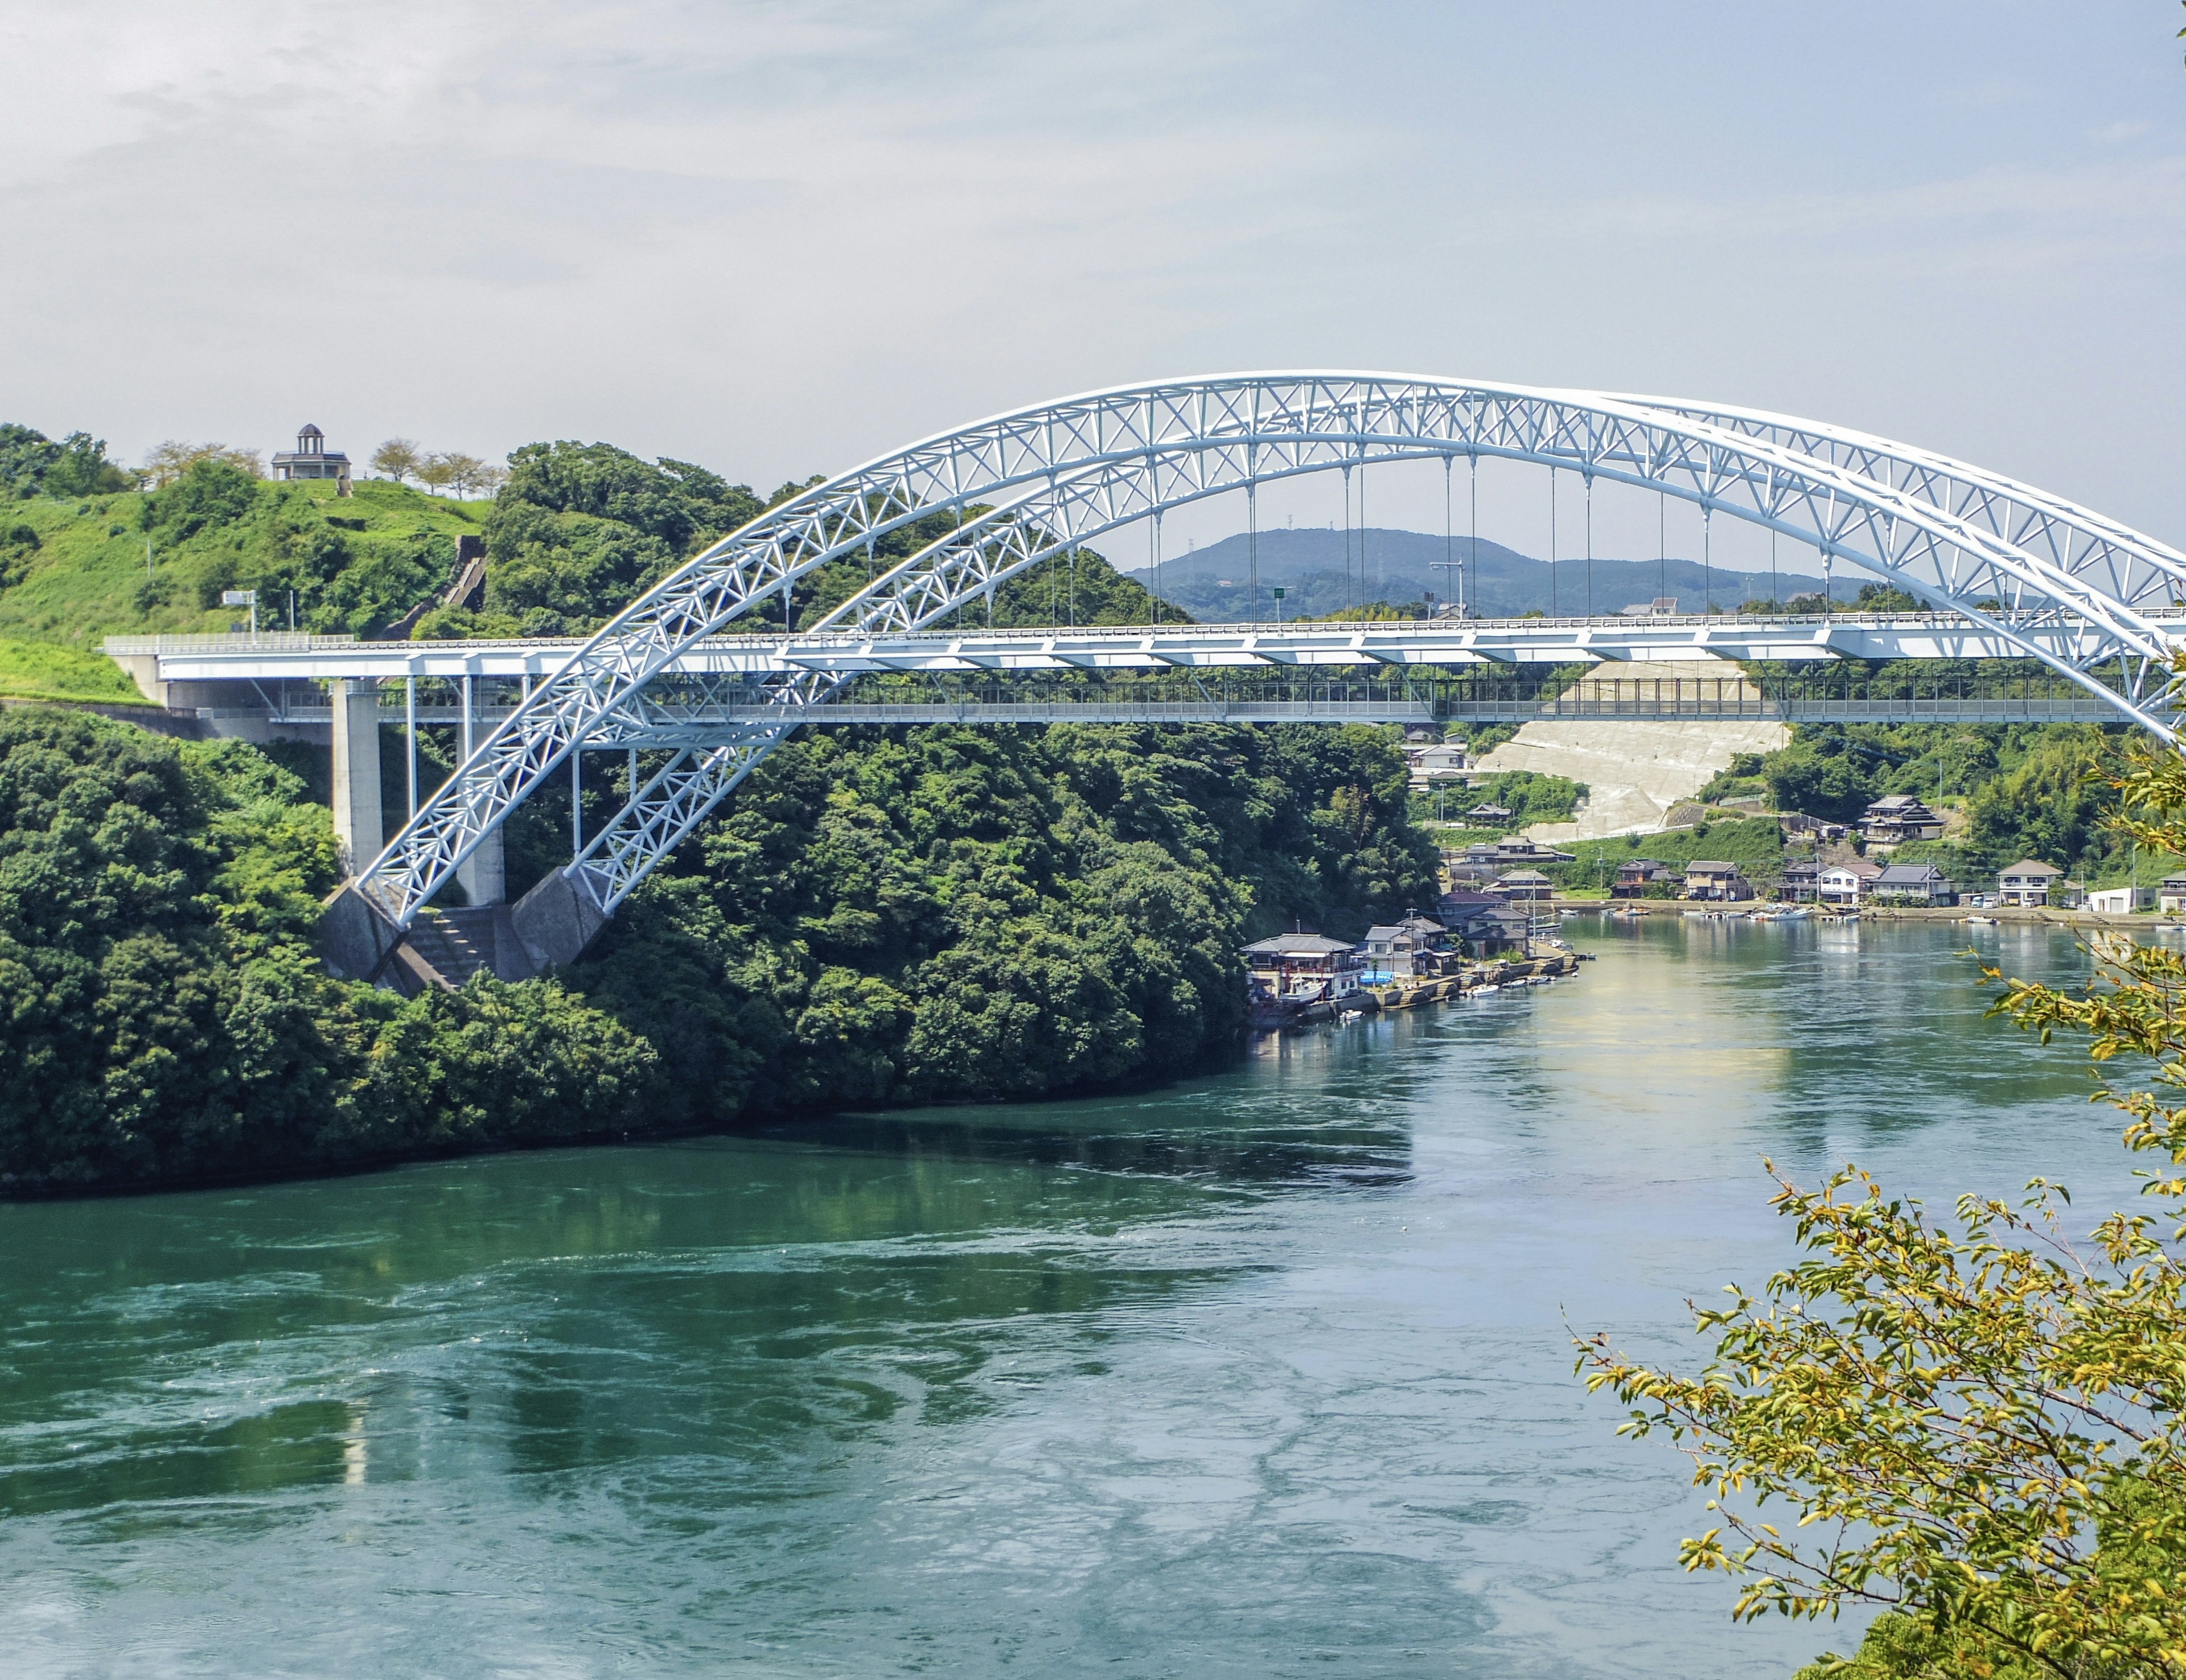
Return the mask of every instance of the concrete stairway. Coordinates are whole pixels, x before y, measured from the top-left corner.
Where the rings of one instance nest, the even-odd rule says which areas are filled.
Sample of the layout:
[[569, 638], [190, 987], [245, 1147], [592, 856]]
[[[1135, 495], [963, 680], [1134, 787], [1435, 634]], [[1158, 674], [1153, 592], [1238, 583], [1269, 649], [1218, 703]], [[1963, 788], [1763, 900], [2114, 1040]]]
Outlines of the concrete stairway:
[[507, 980], [529, 977], [537, 968], [515, 933], [510, 906], [495, 905], [421, 912], [389, 963], [388, 976], [406, 996], [432, 987], [455, 990], [483, 969]]

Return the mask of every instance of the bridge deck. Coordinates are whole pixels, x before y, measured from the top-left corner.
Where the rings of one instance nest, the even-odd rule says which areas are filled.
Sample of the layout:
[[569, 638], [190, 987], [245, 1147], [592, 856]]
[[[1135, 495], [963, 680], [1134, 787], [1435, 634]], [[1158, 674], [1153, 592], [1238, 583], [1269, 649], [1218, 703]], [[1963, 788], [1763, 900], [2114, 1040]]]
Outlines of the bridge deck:
[[[1905, 613], [1769, 618], [1719, 615], [1667, 618], [1454, 619], [1342, 623], [930, 630], [885, 636], [775, 632], [715, 636], [686, 652], [670, 669], [692, 674], [731, 675], [799, 670], [960, 673], [1247, 668], [1463, 666], [1616, 661], [2023, 658], [2026, 647], [1955, 614]], [[493, 676], [540, 679], [560, 669], [583, 644], [576, 641], [385, 641], [270, 633], [257, 636], [111, 636], [104, 651], [165, 683], [294, 679]], [[2106, 646], [2098, 630], [2079, 620], [2046, 614], [1998, 614], [1999, 620], [2062, 658], [2084, 659]], [[2161, 619], [2165, 634], [2186, 643], [2186, 611]]]

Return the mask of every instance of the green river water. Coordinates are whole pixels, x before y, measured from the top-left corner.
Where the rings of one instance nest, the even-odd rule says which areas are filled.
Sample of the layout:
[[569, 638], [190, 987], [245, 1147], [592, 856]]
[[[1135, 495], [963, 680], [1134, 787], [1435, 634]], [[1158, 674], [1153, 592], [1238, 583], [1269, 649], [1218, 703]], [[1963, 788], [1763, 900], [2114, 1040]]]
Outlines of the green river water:
[[1849, 1156], [1935, 1200], [2051, 1173], [2105, 1207], [2129, 1193], [2111, 1112], [2088, 1107], [2082, 1061], [1985, 1022], [1969, 939], [2048, 978], [2084, 972], [2070, 939], [2032, 928], [1757, 927], [1673, 920], [1572, 936], [1600, 958], [1567, 983], [1262, 1044], [1237, 1070], [1147, 1093], [1079, 1102], [860, 1116], [735, 1137], [476, 1158], [331, 1181], [0, 1208], [0, 1672], [11, 1676], [1778, 1676], [1856, 1627], [1729, 1623], [1730, 1588], [1679, 1571], [1675, 1543], [1706, 1517], [1673, 1450], [1614, 1438], [1618, 1409], [1575, 1380], [1565, 1325], [1615, 1327], [1628, 1347], [1697, 1364], [1682, 1302], [1783, 1263], [1789, 1235], [1763, 1207], [1763, 1154], [1809, 1180]]

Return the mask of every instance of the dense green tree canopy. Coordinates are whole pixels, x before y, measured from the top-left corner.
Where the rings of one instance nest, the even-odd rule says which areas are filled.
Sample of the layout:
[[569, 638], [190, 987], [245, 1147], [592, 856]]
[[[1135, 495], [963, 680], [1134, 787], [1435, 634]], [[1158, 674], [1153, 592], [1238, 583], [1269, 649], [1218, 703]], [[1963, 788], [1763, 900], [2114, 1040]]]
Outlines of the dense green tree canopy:
[[758, 516], [764, 506], [751, 490], [690, 463], [665, 459], [653, 464], [609, 445], [563, 441], [524, 445], [510, 456], [509, 473], [485, 531], [490, 561], [487, 610], [484, 616], [440, 614], [420, 633], [439, 636], [513, 630], [528, 635], [578, 634], [595, 627], [626, 605], [635, 595], [703, 546]]
[[306, 943], [335, 871], [329, 822], [298, 778], [241, 742], [182, 746], [82, 714], [25, 709], [0, 714], [0, 1007], [10, 1026], [0, 1040], [0, 1188], [62, 1187], [283, 1170], [502, 1142], [586, 1135], [629, 1123], [653, 1074], [651, 1049], [552, 983], [476, 987], [411, 1000], [325, 978]]
[[1369, 918], [1431, 901], [1435, 855], [1405, 819], [1404, 762], [1386, 731], [1367, 729], [1148, 730], [1060, 725], [1044, 730], [950, 728], [823, 732], [778, 750], [702, 838], [631, 899], [569, 983], [659, 1046], [680, 1123], [720, 1123], [754, 1107], [1034, 1095], [1155, 1077], [1230, 1055], [1242, 1024], [1245, 990], [1236, 947], [1297, 919], [1356, 936]]
[[65, 498], [128, 490], [135, 482], [135, 475], [107, 458], [104, 442], [77, 431], [56, 442], [32, 428], [16, 424], [0, 424], [0, 496], [27, 496], [40, 494]]

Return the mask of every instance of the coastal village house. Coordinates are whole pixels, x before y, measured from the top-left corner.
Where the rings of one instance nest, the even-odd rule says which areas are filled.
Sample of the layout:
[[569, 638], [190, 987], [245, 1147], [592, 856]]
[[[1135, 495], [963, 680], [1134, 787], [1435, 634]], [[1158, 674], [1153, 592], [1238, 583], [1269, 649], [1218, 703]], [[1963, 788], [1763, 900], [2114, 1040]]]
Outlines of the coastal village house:
[[343, 452], [326, 451], [323, 433], [314, 424], [308, 423], [299, 432], [295, 451], [277, 452], [272, 458], [272, 477], [283, 480], [311, 479], [334, 479], [340, 481], [342, 493], [346, 495], [350, 473], [349, 458]]
[[1334, 1002], [1357, 993], [1366, 963], [1365, 955], [1355, 944], [1314, 933], [1294, 932], [1258, 941], [1242, 949], [1253, 988], [1275, 997]]
[[2157, 890], [2155, 887], [2127, 885], [2087, 892], [2085, 898], [2085, 908], [2096, 913], [2119, 915], [2153, 909], [2156, 905]]
[[1941, 838], [1944, 827], [1943, 819], [1914, 795], [1890, 795], [1869, 805], [1858, 825], [1860, 835], [1871, 846], [1891, 847], [1907, 842]]
[[2176, 914], [2186, 910], [2186, 874], [2164, 876], [2158, 888], [2158, 907], [2164, 912]]
[[1999, 872], [1998, 882], [1998, 898], [1999, 904], [2005, 907], [2037, 907], [2047, 904], [2051, 884], [2060, 880], [2065, 871], [2044, 861], [2026, 858]]
[[1680, 879], [1679, 873], [1670, 865], [1655, 860], [1640, 858], [1627, 860], [1620, 865], [1610, 890], [1612, 898], [1628, 899], [1643, 897], [1649, 888], [1668, 883], [1674, 885]]
[[1847, 863], [1825, 866], [1817, 875], [1817, 901], [1821, 904], [1840, 909], [1857, 909], [1869, 886], [1883, 871], [1881, 865], [1857, 859]]
[[1871, 902], [1908, 906], [1953, 905], [1957, 902], [1957, 887], [1931, 863], [1887, 865], [1869, 885], [1865, 894]]
[[1696, 860], [1687, 865], [1684, 874], [1685, 899], [1718, 902], [1741, 902], [1755, 898], [1754, 889], [1737, 863], [1725, 860]]
[[1783, 869], [1774, 894], [1780, 900], [1795, 903], [1816, 903], [1819, 898], [1819, 877], [1824, 867], [1818, 860], [1802, 859], [1787, 863]]
[[1492, 843], [1477, 843], [1443, 854], [1444, 871], [1452, 885], [1462, 882], [1481, 884], [1514, 867], [1574, 861], [1574, 855], [1522, 837], [1506, 837]]
[[1490, 803], [1483, 803], [1467, 810], [1462, 815], [1467, 823], [1478, 827], [1494, 827], [1509, 823], [1515, 814], [1511, 809]]
[[1521, 869], [1508, 871], [1496, 877], [1489, 888], [1490, 891], [1509, 902], [1546, 902], [1554, 896], [1554, 884], [1549, 876], [1537, 871]]
[[1466, 955], [1486, 958], [1524, 947], [1527, 940], [1532, 911], [1490, 893], [1459, 887], [1442, 895], [1437, 909], [1441, 921]]
[[1410, 782], [1414, 788], [1427, 788], [1438, 782], [1449, 783], [1464, 781], [1467, 770], [1467, 750], [1464, 742], [1434, 744], [1407, 749], [1410, 760]]
[[1449, 932], [1443, 924], [1409, 909], [1398, 923], [1370, 927], [1364, 945], [1369, 973], [1404, 977], [1435, 976], [1442, 974], [1449, 951]]

